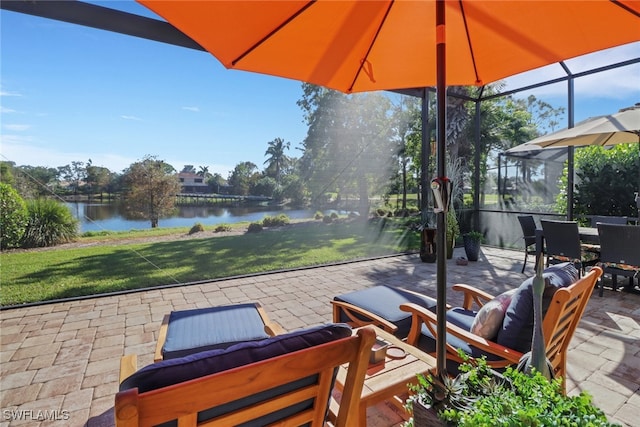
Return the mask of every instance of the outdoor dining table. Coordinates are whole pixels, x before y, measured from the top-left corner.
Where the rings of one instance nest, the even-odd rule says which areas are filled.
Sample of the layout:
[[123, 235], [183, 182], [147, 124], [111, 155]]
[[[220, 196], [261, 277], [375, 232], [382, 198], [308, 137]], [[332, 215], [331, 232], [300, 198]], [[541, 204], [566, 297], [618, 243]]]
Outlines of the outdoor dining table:
[[[579, 236], [582, 243], [586, 243], [595, 244], [599, 244], [600, 242], [597, 228], [587, 227], [578, 227]], [[540, 258], [544, 251], [544, 233], [542, 228], [537, 228], [535, 232], [536, 246], [536, 266]]]

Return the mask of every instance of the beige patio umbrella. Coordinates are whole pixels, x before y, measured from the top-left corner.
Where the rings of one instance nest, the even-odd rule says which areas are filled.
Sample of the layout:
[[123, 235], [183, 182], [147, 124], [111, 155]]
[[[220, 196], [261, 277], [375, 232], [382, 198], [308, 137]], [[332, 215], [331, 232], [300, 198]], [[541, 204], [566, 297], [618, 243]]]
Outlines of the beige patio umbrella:
[[[441, 182], [447, 182], [445, 167], [446, 85], [484, 85], [509, 76], [573, 57], [640, 40], [640, 3], [634, 0], [558, 0], [554, 1], [472, 0], [317, 0], [229, 1], [137, 0], [199, 43], [226, 67], [300, 80], [349, 93], [437, 86], [437, 175]], [[444, 370], [445, 355], [446, 267], [444, 250], [446, 218], [441, 210], [437, 216], [437, 314], [440, 321], [438, 325], [437, 356], [438, 370]]]
[[573, 127], [565, 129], [542, 136], [507, 150], [508, 154], [539, 150], [543, 148], [554, 148], [570, 146], [581, 146], [596, 145], [605, 146], [623, 143], [640, 143], [640, 103], [634, 106], [622, 109], [617, 113], [589, 118], [577, 124]]
[[[507, 150], [506, 153], [512, 155], [534, 155], [542, 150], [595, 145], [607, 146], [625, 143], [637, 143], [640, 157], [640, 102], [633, 106], [621, 109], [617, 113], [589, 118], [577, 124], [573, 127], [565, 129], [542, 136]], [[638, 181], [638, 191], [634, 197], [638, 208], [638, 217], [640, 222], [640, 175]], [[568, 203], [572, 203], [573, 197], [573, 185], [569, 185], [568, 192]]]

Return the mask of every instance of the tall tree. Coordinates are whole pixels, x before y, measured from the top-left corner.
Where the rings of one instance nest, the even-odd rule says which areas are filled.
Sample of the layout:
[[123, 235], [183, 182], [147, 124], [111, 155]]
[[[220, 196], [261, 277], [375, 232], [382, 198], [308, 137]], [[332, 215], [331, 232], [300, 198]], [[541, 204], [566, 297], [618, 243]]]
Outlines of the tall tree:
[[233, 194], [240, 195], [249, 195], [252, 186], [259, 178], [257, 171], [257, 167], [253, 162], [246, 161], [238, 164], [230, 174], [228, 182], [232, 189]]
[[268, 143], [268, 147], [265, 153], [265, 156], [269, 156], [263, 164], [267, 164], [267, 168], [265, 172], [267, 175], [275, 179], [278, 184], [280, 183], [282, 168], [288, 159], [285, 154], [285, 150], [288, 150], [290, 146], [290, 142], [286, 142], [281, 138], [276, 138]]
[[80, 187], [86, 178], [86, 168], [84, 163], [80, 161], [72, 161], [71, 165], [67, 165], [63, 166], [57, 168], [59, 176], [67, 182], [68, 186], [73, 189], [74, 195], [78, 194]]
[[111, 179], [111, 173], [108, 168], [93, 165], [90, 158], [86, 165], [86, 181], [88, 189], [90, 194], [95, 192], [102, 193], [103, 190], [107, 190]]
[[158, 227], [160, 218], [172, 211], [175, 206], [175, 197], [180, 191], [180, 183], [171, 166], [154, 156], [146, 156], [142, 161], [132, 164], [124, 173], [124, 179], [128, 189], [126, 194], [125, 205], [128, 211], [134, 216], [150, 220], [152, 229]]
[[15, 184], [15, 180], [13, 170], [15, 166], [15, 162], [4, 161], [0, 161], [0, 182], [9, 185], [13, 187]]
[[14, 186], [19, 193], [24, 197], [29, 199], [37, 197], [41, 195], [48, 196], [52, 193], [57, 183], [57, 169], [40, 166], [23, 165], [13, 169], [15, 176], [15, 182]]
[[297, 103], [303, 109], [309, 128], [303, 144], [304, 154], [300, 162], [301, 171], [309, 183], [309, 189], [315, 202], [320, 203], [325, 200], [327, 193], [336, 192], [338, 201], [343, 196], [355, 195], [359, 201], [359, 212], [364, 216], [368, 215], [370, 194], [380, 190], [397, 171], [392, 158], [398, 148], [391, 143], [391, 130], [390, 121], [391, 103], [388, 97], [378, 93], [362, 94], [347, 96], [331, 90], [303, 83], [303, 96]]
[[400, 98], [399, 102], [394, 105], [392, 118], [393, 122], [394, 130], [393, 138], [398, 147], [396, 155], [399, 163], [400, 171], [400, 189], [402, 196], [401, 209], [406, 212], [407, 206], [407, 193], [408, 177], [411, 161], [410, 150], [408, 146], [410, 134], [417, 124], [416, 122], [420, 120], [420, 114], [419, 105], [416, 98], [405, 96]]
[[227, 185], [227, 180], [223, 178], [221, 174], [217, 173], [215, 173], [208, 179], [207, 183], [216, 193], [220, 193], [220, 187], [223, 187]]

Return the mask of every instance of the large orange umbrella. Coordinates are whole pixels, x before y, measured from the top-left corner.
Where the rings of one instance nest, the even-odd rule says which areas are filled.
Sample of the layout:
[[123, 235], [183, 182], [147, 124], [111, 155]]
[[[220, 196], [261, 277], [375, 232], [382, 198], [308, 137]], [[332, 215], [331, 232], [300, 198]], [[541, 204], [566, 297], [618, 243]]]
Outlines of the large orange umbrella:
[[[436, 82], [436, 25], [435, 0], [409, 1], [378, 0], [374, 1], [304, 0], [266, 1], [138, 0], [198, 42], [228, 68], [251, 71], [305, 81], [349, 93], [367, 91], [434, 86]], [[559, 1], [487, 0], [446, 0], [446, 80], [448, 85], [467, 85], [486, 84], [528, 70], [606, 48], [640, 40], [640, 1], [577, 0]]]
[[[445, 171], [445, 85], [484, 85], [508, 76], [595, 51], [640, 40], [640, 0], [497, 1], [493, 0], [342, 0], [226, 1], [138, 0], [193, 39], [222, 62], [225, 67], [300, 80], [349, 93], [355, 92], [437, 86], [437, 171], [440, 182], [447, 182]], [[437, 216], [437, 306], [438, 324], [437, 355], [438, 371], [445, 370], [445, 350], [446, 269], [444, 249], [445, 214], [440, 211]]]

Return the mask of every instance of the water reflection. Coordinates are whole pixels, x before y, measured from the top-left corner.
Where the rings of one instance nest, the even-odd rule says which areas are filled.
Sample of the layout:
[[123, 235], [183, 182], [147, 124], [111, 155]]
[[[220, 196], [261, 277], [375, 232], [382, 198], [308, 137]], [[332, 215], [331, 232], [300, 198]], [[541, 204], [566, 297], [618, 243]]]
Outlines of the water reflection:
[[[256, 205], [252, 206], [224, 207], [200, 206], [185, 206], [177, 207], [174, 216], [160, 219], [160, 227], [189, 227], [199, 222], [205, 225], [210, 225], [248, 221], [252, 222], [261, 220], [266, 216], [273, 216], [283, 213], [293, 219], [313, 218], [315, 211], [308, 209], [289, 209], [285, 207]], [[80, 232], [93, 231], [124, 231], [134, 229], [143, 229], [150, 228], [150, 221], [129, 218], [121, 204], [115, 203], [107, 204], [76, 202], [66, 204], [74, 215], [80, 222]]]

